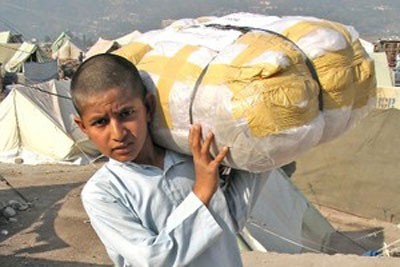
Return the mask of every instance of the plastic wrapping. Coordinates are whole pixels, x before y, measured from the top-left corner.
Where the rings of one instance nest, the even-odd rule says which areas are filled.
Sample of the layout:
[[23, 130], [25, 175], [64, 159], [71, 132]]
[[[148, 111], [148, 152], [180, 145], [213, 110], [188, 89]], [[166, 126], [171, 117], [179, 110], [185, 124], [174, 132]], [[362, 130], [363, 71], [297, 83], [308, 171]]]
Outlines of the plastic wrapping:
[[244, 13], [236, 13], [221, 18], [209, 17], [205, 19], [177, 21], [165, 29], [144, 33], [132, 43], [115, 52], [134, 62], [141, 71], [146, 87], [156, 95], [158, 100], [157, 110], [151, 129], [155, 142], [167, 148], [189, 154], [188, 139], [188, 129], [192, 123], [201, 123], [204, 133], [210, 130], [214, 132], [216, 144], [211, 150], [213, 155], [224, 145], [230, 146], [230, 153], [224, 162], [227, 166], [256, 172], [269, 170], [285, 164], [320, 143], [336, 138], [367, 114], [373, 105], [376, 85], [373, 63], [358, 41], [358, 35], [352, 27], [310, 17], [273, 17]]

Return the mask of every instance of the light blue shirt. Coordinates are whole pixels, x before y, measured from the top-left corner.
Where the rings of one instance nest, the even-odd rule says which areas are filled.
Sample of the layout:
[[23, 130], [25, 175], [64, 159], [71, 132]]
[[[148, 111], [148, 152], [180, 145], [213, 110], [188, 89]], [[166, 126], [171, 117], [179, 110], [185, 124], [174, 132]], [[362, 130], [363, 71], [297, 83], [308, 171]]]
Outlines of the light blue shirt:
[[157, 167], [132, 163], [122, 163], [111, 159], [102, 168], [98, 170], [85, 186], [82, 192], [82, 199], [85, 209], [88, 214], [92, 225], [106, 248], [108, 254], [116, 266], [164, 266], [197, 266], [208, 267], [212, 266], [231, 267], [242, 266], [240, 255], [236, 239], [236, 234], [244, 225], [257, 196], [270, 173], [256, 174], [235, 170], [223, 189], [219, 188], [212, 198], [208, 209], [192, 191], [195, 176], [192, 158], [167, 150], [165, 157], [163, 170]]

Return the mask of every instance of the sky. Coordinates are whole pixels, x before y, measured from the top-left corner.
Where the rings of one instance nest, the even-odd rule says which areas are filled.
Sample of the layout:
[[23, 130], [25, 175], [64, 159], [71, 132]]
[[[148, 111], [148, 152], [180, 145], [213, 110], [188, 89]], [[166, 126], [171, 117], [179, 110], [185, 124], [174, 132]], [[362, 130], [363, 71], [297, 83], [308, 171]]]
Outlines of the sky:
[[367, 39], [386, 38], [400, 36], [400, 30], [398, 19], [400, 12], [400, 0], [338, 0], [334, 1], [322, 0], [277, 0], [273, 1], [261, 0], [127, 0], [71, 0], [67, 1], [53, 0], [0, 0], [0, 31], [9, 30], [23, 34], [26, 39], [43, 39], [47, 37], [54, 39], [63, 31], [70, 31], [78, 35], [95, 38], [100, 37], [112, 39], [138, 29], [142, 32], [161, 27], [162, 20], [211, 15], [218, 16], [240, 11], [282, 16], [287, 15], [301, 15], [314, 16], [352, 25]]

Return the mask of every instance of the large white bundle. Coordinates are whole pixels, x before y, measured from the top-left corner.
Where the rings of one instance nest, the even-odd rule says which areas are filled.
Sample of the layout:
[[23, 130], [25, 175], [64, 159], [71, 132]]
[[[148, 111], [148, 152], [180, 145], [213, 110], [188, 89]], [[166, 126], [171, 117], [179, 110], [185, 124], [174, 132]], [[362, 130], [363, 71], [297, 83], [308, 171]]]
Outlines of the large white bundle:
[[325, 123], [325, 128], [320, 143], [336, 138], [366, 115], [375, 105], [376, 83], [373, 62], [362, 46], [357, 31], [352, 27], [333, 22], [312, 17], [266, 17], [261, 15], [246, 13], [237, 13], [212, 20], [209, 24], [230, 25], [241, 27], [250, 27], [268, 30], [281, 34], [295, 43], [306, 55], [312, 61], [322, 86], [323, 112]]
[[[224, 164], [236, 168], [254, 171], [264, 171], [287, 163], [319, 143], [340, 135], [353, 123], [355, 117], [359, 118], [366, 113], [373, 98], [375, 84], [372, 61], [360, 46], [355, 31], [339, 24], [313, 18], [297, 17], [281, 18], [239, 13], [220, 18], [207, 18], [177, 21], [165, 29], [144, 33], [133, 43], [116, 52], [135, 63], [142, 72], [147, 88], [155, 93], [158, 99], [158, 110], [151, 128], [155, 141], [162, 146], [185, 153], [190, 153], [187, 141], [188, 131], [191, 123], [202, 123], [204, 132], [212, 130], [216, 137], [216, 146], [212, 148], [212, 153], [225, 144], [230, 147], [230, 153]], [[315, 73], [323, 86], [321, 91]], [[309, 60], [314, 63], [314, 69]]]

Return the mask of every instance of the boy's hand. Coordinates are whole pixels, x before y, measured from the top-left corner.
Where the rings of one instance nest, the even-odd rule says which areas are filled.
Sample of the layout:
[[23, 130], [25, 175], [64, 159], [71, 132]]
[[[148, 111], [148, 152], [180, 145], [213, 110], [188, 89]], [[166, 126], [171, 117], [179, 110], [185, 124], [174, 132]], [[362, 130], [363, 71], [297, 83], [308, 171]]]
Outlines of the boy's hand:
[[212, 159], [209, 152], [210, 150], [210, 146], [214, 138], [213, 133], [209, 132], [206, 137], [204, 141], [201, 140], [201, 126], [197, 124], [190, 128], [189, 140], [189, 144], [192, 151], [195, 170], [195, 181], [193, 191], [200, 200], [207, 206], [213, 195], [216, 191], [219, 185], [218, 176], [218, 167], [228, 153], [228, 148], [226, 147], [223, 148], [214, 159]]

